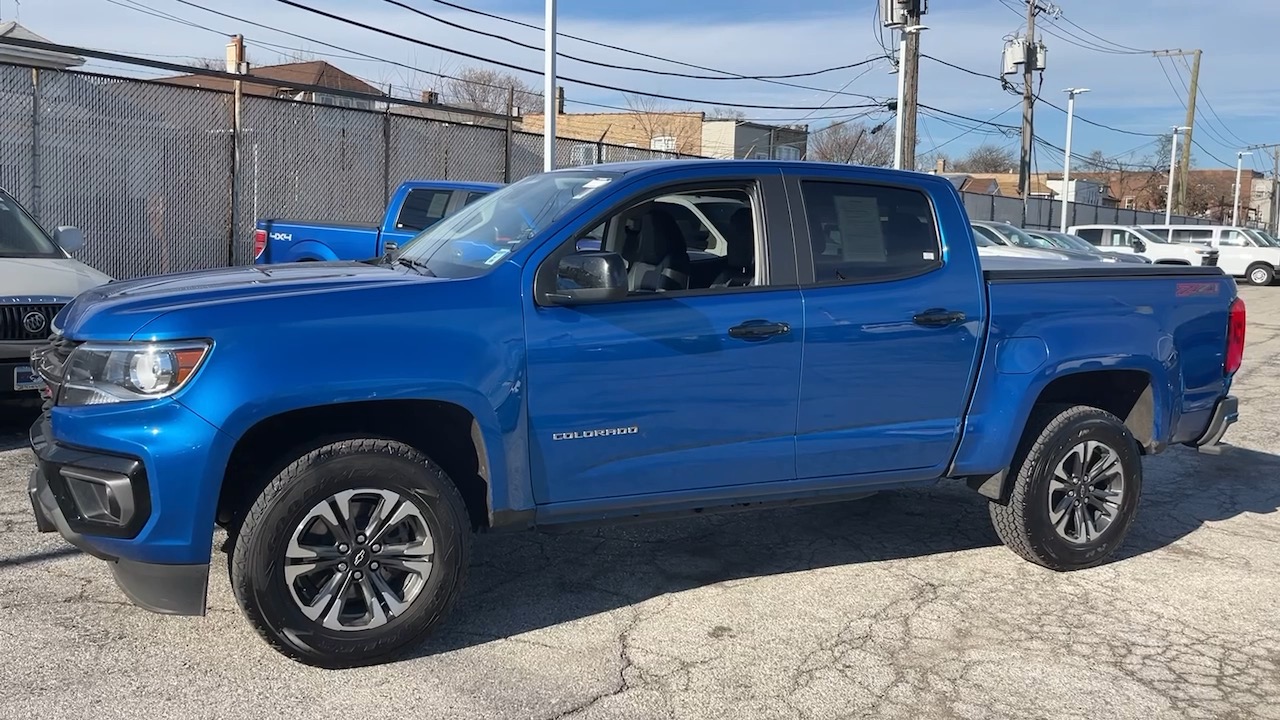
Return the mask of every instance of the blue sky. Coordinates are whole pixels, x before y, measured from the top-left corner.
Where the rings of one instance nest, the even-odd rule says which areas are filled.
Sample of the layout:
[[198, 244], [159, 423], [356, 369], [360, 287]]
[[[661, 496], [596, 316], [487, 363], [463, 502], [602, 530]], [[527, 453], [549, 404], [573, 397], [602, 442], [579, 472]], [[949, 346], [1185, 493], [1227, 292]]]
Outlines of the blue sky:
[[[1280, 126], [1273, 120], [1280, 97], [1275, 29], [1280, 26], [1280, 1], [1232, 0], [1230, 18], [1221, 4], [1200, 0], [1060, 0], [1062, 18], [1040, 20], [1049, 52], [1042, 94], [1065, 108], [1064, 87], [1090, 87], [1077, 103], [1078, 116], [1134, 135], [1077, 122], [1073, 149], [1082, 154], [1099, 148], [1109, 156], [1139, 157], [1152, 151], [1151, 136], [1183, 122], [1182, 85], [1189, 73], [1180, 60], [1160, 62], [1149, 55], [1106, 53], [1082, 45], [1126, 46], [1134, 49], [1197, 48], [1204, 49], [1195, 154], [1198, 166], [1234, 164], [1235, 152], [1244, 144], [1280, 141]], [[641, 3], [592, 0], [560, 0], [560, 31], [660, 56], [748, 75], [799, 72], [852, 63], [884, 54], [873, 31], [876, 0], [811, 0], [787, 3], [761, 0], [647, 0]], [[270, 30], [246, 26], [167, 0], [27, 0], [22, 7], [22, 23], [55, 41], [140, 54], [222, 56], [223, 32], [243, 32], [249, 39], [251, 59], [264, 64], [279, 58], [254, 40], [317, 50], [325, 48]], [[816, 91], [751, 81], [705, 81], [612, 70], [562, 59], [562, 74], [620, 87], [705, 100], [788, 107], [863, 104], [865, 99], [833, 94], [838, 89], [888, 99], [897, 89], [887, 61], [795, 81]], [[422, 74], [375, 62], [334, 60], [347, 70], [376, 82], [423, 87], [431, 84], [431, 72], [453, 72], [473, 62], [350, 27], [268, 0], [200, 0], [200, 4], [284, 30], [421, 68]], [[1018, 0], [934, 0], [925, 18], [924, 53], [982, 73], [997, 74], [1004, 37], [1023, 26]], [[541, 53], [440, 25], [379, 0], [303, 0], [312, 5], [411, 36], [534, 69], [541, 67]], [[1002, 90], [998, 82], [922, 60], [921, 103], [955, 114], [1013, 125], [1019, 124], [1018, 99]], [[937, 147], [954, 156], [985, 140], [1012, 147], [1018, 141], [986, 128], [966, 133], [972, 122], [921, 117], [920, 152]], [[445, 18], [539, 46], [541, 33], [450, 9], [430, 0], [402, 0]], [[562, 38], [560, 51], [606, 62], [688, 72], [695, 71]], [[542, 23], [542, 0], [453, 0], [459, 4], [538, 24]], [[571, 111], [591, 111], [587, 103], [626, 106], [623, 94], [565, 83]], [[746, 110], [752, 119], [807, 120], [814, 129], [855, 111]], [[1037, 113], [1036, 134], [1057, 146], [1063, 145], [1065, 115], [1042, 104]], [[135, 2], [212, 28], [216, 33], [189, 27], [121, 6]], [[1059, 154], [1045, 150], [1036, 159], [1046, 171], [1062, 164]], [[12, 19], [13, 0], [0, 0], [0, 15]], [[1245, 162], [1264, 166], [1266, 158], [1257, 154]], [[704, 106], [671, 102], [672, 110]], [[867, 118], [875, 123], [890, 117], [882, 112]], [[886, 31], [885, 40], [894, 48], [897, 40]]]

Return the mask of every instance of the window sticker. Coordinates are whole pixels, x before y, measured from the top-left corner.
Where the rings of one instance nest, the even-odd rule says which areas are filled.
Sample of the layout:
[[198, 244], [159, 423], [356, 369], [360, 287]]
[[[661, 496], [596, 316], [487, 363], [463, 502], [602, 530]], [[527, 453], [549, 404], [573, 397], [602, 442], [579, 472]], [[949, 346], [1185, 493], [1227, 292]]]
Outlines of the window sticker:
[[497, 251], [483, 263], [487, 266], [491, 266], [499, 262], [511, 252], [510, 249], [503, 248]]
[[838, 195], [833, 198], [837, 217], [837, 221], [842, 239], [842, 253], [844, 261], [863, 261], [884, 262], [887, 257], [878, 203], [875, 198]]

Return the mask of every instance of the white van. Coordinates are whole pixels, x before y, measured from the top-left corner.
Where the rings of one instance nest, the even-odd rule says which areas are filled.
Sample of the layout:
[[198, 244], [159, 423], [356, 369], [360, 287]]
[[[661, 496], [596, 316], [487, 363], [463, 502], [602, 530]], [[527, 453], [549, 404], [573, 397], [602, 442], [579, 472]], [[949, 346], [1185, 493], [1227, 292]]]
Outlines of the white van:
[[1272, 284], [1280, 267], [1280, 250], [1251, 229], [1231, 226], [1197, 225], [1143, 225], [1145, 229], [1171, 242], [1211, 247], [1219, 251], [1219, 265], [1226, 274], [1247, 279], [1250, 284], [1263, 286]]
[[1138, 226], [1112, 225], [1097, 224], [1072, 226], [1068, 229], [1068, 233], [1079, 237], [1096, 246], [1105, 248], [1109, 252], [1123, 252], [1139, 254], [1158, 264], [1176, 264], [1206, 266], [1217, 266], [1219, 253], [1215, 250], [1170, 242]]

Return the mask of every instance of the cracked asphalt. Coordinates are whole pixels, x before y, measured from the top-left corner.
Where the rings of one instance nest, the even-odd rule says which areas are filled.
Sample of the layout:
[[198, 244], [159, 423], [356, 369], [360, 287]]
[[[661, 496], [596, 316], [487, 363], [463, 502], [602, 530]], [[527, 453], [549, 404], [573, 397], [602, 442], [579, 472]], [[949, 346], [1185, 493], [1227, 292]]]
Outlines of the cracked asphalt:
[[207, 618], [155, 616], [125, 603], [103, 563], [78, 553], [53, 534], [36, 534], [24, 492], [31, 461], [23, 436], [33, 411], [5, 407], [0, 426], [0, 718], [484, 718], [1087, 718], [1280, 718], [1280, 288], [1242, 288], [1250, 318], [1244, 368], [1235, 383], [1243, 418], [1226, 436], [1232, 446], [1216, 457], [1179, 448], [1147, 461], [1143, 505], [1119, 559], [1096, 569], [1059, 575], [1024, 562], [999, 545], [980, 497], [958, 485], [882, 494], [857, 502], [616, 527], [478, 537], [466, 593], [441, 631], [410, 659], [378, 667], [336, 672], [307, 668], [275, 654], [255, 635], [234, 604], [222, 555], [216, 555]]

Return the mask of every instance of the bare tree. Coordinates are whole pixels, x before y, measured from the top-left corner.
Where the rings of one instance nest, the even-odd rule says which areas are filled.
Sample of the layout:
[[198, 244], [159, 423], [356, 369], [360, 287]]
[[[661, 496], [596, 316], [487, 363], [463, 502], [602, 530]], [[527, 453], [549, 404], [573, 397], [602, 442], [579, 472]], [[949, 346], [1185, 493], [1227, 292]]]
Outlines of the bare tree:
[[883, 124], [872, 127], [858, 122], [840, 122], [817, 130], [810, 134], [808, 156], [810, 160], [881, 167], [888, 167], [893, 163], [894, 143], [894, 131]]
[[747, 117], [746, 112], [738, 108], [716, 107], [706, 113], [706, 120], [729, 120], [744, 121]]
[[521, 113], [540, 112], [543, 104], [543, 92], [511, 73], [488, 69], [470, 67], [458, 71], [453, 78], [445, 80], [442, 88], [443, 102], [482, 111], [501, 114], [507, 113], [510, 89], [514, 89], [514, 105]]
[[675, 109], [665, 104], [662, 100], [646, 96], [626, 95], [626, 103], [632, 114], [627, 120], [632, 127], [625, 131], [631, 135], [641, 134], [649, 140], [651, 148], [683, 154], [696, 154], [702, 150], [702, 122], [705, 114], [689, 109]]
[[191, 66], [207, 70], [222, 71], [226, 71], [226, 61], [223, 59], [203, 57], [192, 58]]
[[986, 173], [1003, 173], [1016, 171], [1019, 161], [1012, 149], [990, 144], [982, 144], [972, 149], [965, 155], [954, 162], [954, 167], [957, 172]]

